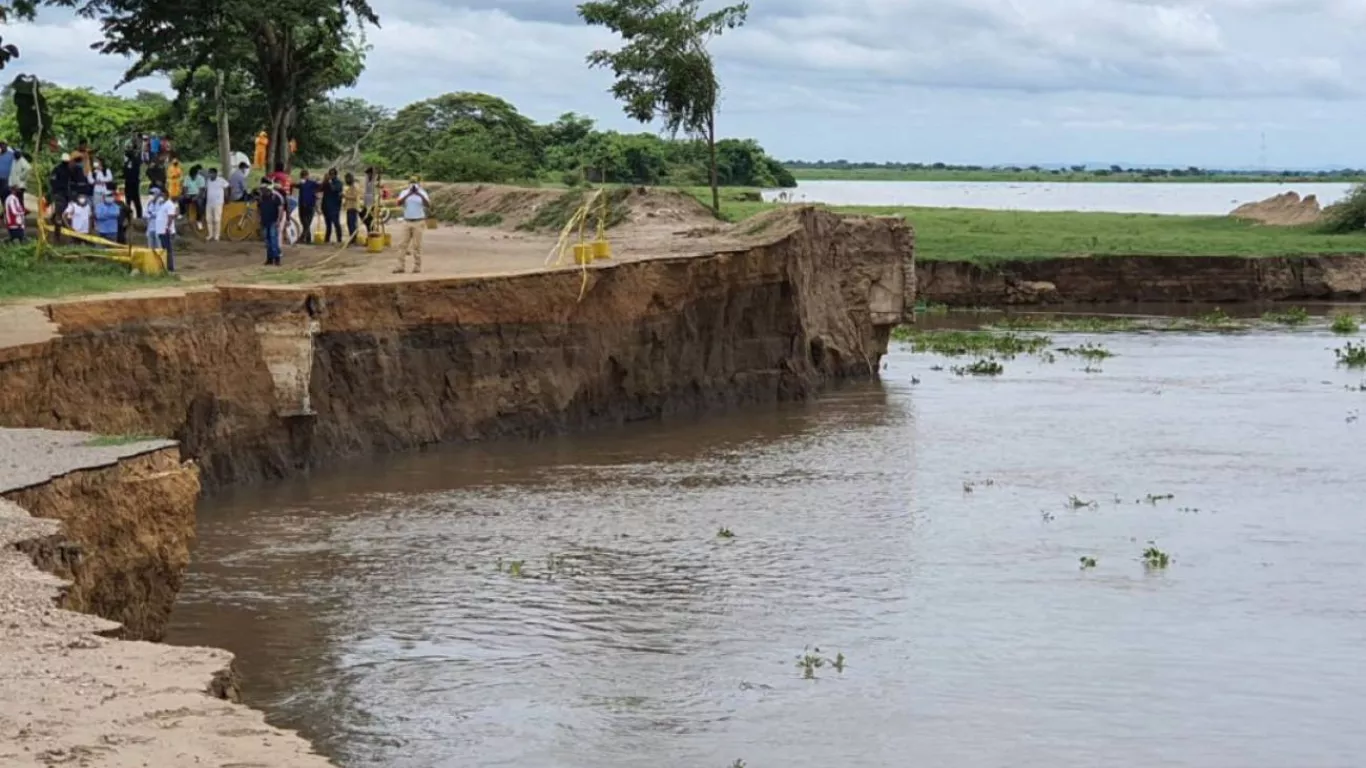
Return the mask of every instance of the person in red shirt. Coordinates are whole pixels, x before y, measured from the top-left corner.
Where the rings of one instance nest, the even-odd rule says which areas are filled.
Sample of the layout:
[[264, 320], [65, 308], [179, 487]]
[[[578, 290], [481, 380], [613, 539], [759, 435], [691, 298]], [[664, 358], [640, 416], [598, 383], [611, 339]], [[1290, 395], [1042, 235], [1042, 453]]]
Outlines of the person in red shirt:
[[26, 212], [23, 204], [16, 190], [11, 189], [4, 202], [6, 226], [9, 234], [9, 242], [14, 243], [22, 243], [25, 239], [25, 218]]
[[287, 198], [290, 195], [292, 184], [291, 176], [285, 171], [283, 164], [276, 163], [274, 171], [266, 177], [274, 183], [278, 185], [280, 193]]

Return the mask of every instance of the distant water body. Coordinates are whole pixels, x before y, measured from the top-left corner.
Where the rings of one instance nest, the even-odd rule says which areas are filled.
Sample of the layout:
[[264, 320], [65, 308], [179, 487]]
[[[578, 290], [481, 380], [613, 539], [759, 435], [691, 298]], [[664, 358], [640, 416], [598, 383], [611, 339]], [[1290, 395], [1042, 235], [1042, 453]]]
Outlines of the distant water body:
[[[1254, 202], [1292, 190], [1303, 196], [1314, 194], [1324, 206], [1342, 199], [1353, 185], [1342, 183], [1119, 183], [821, 181], [803, 181], [795, 190], [785, 190], [793, 201], [848, 206], [895, 206], [950, 207], [1030, 211], [1071, 211], [1223, 216], [1244, 203]], [[776, 200], [781, 190], [765, 191], [765, 200]]]

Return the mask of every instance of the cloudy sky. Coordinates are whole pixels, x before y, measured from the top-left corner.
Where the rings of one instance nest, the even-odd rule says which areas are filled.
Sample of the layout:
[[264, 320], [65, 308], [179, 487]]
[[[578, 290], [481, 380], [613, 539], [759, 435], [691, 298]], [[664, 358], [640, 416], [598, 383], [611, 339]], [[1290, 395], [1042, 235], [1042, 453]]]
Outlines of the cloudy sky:
[[[717, 40], [712, 46], [725, 90], [719, 127], [723, 135], [755, 137], [778, 157], [973, 163], [1105, 163], [1259, 167], [1264, 159], [1272, 167], [1366, 166], [1366, 143], [1360, 123], [1366, 118], [1366, 0], [751, 0], [750, 24]], [[484, 91], [502, 96], [539, 121], [572, 110], [595, 117], [608, 127], [634, 130], [607, 93], [609, 78], [582, 63], [588, 50], [613, 44], [610, 35], [577, 22], [574, 0], [373, 0], [383, 26], [368, 33], [374, 49], [355, 94], [393, 107], [448, 91]], [[110, 88], [123, 65], [85, 50], [99, 35], [93, 23], [49, 12], [36, 23], [6, 27], [3, 39], [19, 44], [24, 58], [12, 68], [66, 84]]]

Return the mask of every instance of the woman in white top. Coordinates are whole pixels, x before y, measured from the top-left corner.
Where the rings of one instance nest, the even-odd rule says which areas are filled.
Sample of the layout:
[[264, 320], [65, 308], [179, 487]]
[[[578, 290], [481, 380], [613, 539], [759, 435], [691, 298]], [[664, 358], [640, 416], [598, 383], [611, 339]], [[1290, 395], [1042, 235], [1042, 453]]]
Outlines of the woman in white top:
[[73, 231], [82, 234], [89, 234], [90, 230], [92, 214], [92, 208], [89, 201], [84, 194], [80, 194], [66, 209], [64, 214], [69, 228]]
[[112, 171], [104, 166], [99, 157], [92, 160], [91, 170], [88, 175], [88, 180], [93, 190], [94, 199], [98, 203], [103, 197], [112, 195], [114, 177]]

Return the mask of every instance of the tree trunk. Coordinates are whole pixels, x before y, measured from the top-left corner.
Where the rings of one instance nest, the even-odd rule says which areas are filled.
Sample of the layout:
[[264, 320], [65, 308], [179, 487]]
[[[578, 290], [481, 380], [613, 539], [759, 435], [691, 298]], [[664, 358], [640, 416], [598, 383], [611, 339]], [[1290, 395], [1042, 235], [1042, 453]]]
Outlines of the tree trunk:
[[220, 69], [218, 73], [215, 88], [215, 102], [220, 173], [225, 177], [231, 175], [231, 146], [227, 110], [225, 90], [226, 72]]
[[281, 152], [283, 142], [287, 141], [285, 137], [286, 127], [286, 115], [288, 110], [285, 106], [271, 109], [271, 124], [269, 134], [269, 145], [267, 155], [267, 173], [273, 172], [277, 164], [283, 164], [283, 159], [287, 152]]
[[710, 181], [712, 196], [712, 206], [714, 214], [719, 219], [721, 215], [719, 200], [719, 191], [717, 161], [715, 137], [715, 114], [713, 110], [708, 115], [707, 129], [708, 133], [708, 143], [710, 163]]

